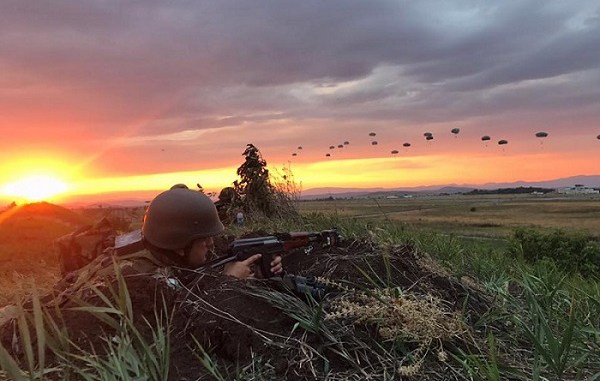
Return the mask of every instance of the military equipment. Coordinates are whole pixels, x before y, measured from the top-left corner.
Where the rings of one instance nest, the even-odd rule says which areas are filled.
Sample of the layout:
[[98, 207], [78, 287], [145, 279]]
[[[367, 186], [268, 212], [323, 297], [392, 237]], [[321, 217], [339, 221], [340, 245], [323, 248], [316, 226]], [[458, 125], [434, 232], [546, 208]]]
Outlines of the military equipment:
[[141, 228], [133, 231], [120, 235], [115, 238], [115, 244], [114, 248], [117, 255], [126, 255], [131, 254], [144, 249]]
[[59, 238], [54, 241], [54, 248], [58, 254], [62, 276], [79, 269], [86, 265], [102, 254], [109, 248], [114, 246], [117, 233], [107, 218], [103, 218], [93, 225], [88, 225], [81, 227], [73, 232]]
[[281, 281], [284, 287], [299, 296], [306, 296], [310, 295], [314, 300], [318, 301], [323, 299], [325, 295], [331, 291], [327, 284], [323, 283], [313, 276], [306, 276], [308, 277], [286, 274], [281, 277]]
[[276, 233], [272, 235], [253, 238], [249, 238], [234, 240], [230, 245], [226, 256], [206, 263], [202, 268], [216, 268], [234, 261], [243, 261], [256, 254], [263, 254], [259, 263], [260, 277], [265, 278], [269, 278], [274, 276], [270, 268], [270, 264], [274, 256], [281, 256], [287, 253], [291, 250], [299, 248], [305, 248], [305, 253], [310, 253], [314, 245], [320, 245], [325, 248], [338, 246], [341, 238], [336, 229], [332, 229], [319, 232], [298, 232]]
[[58, 253], [62, 276], [79, 269], [85, 266], [101, 255], [113, 253], [119, 256], [131, 254], [144, 249], [141, 232], [141, 229], [135, 230], [131, 232], [119, 235], [106, 218], [103, 218], [93, 225], [87, 225], [59, 238], [54, 241], [54, 248]]

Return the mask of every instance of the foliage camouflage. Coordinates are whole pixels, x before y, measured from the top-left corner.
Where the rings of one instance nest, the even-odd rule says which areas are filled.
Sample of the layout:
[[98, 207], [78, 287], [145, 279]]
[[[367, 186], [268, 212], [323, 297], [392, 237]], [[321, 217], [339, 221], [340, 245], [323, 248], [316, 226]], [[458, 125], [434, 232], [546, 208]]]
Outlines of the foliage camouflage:
[[295, 208], [291, 198], [295, 195], [289, 192], [291, 179], [286, 172], [283, 177], [284, 183], [280, 185], [272, 183], [272, 177], [267, 166], [267, 162], [263, 159], [259, 149], [252, 144], [248, 144], [242, 155], [245, 156], [245, 160], [236, 171], [240, 179], [233, 182], [236, 197], [231, 197], [234, 201], [231, 209], [242, 209], [247, 216], [257, 218], [263, 217], [272, 218], [293, 218], [298, 217], [298, 213]]

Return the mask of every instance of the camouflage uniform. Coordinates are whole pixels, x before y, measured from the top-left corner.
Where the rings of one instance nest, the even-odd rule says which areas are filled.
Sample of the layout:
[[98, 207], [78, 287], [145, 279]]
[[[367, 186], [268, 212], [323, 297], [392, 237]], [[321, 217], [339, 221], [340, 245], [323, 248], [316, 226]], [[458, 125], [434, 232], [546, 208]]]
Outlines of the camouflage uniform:
[[239, 203], [239, 197], [237, 193], [233, 187], [227, 187], [223, 188], [219, 194], [218, 199], [214, 204], [217, 210], [219, 218], [223, 223], [230, 224], [232, 221], [232, 217], [231, 213], [233, 207]]
[[91, 226], [85, 226], [71, 233], [57, 239], [54, 243], [54, 247], [58, 254], [62, 276], [65, 276], [74, 271], [82, 268], [91, 262], [96, 258], [101, 256], [106, 249], [115, 246], [116, 231], [111, 225], [108, 219], [104, 218]]
[[[179, 288], [180, 283], [174, 275], [175, 264], [162, 256], [152, 252], [146, 248], [137, 252], [125, 255], [116, 255], [113, 250], [106, 251], [83, 267], [69, 273], [55, 285], [52, 293], [41, 297], [42, 304], [51, 308], [56, 307], [61, 308], [80, 304], [96, 296], [96, 291], [113, 286], [121, 275], [127, 285], [131, 279], [145, 279], [146, 284], [161, 284], [175, 291]], [[15, 306], [7, 306], [0, 309], [0, 327], [16, 317], [17, 310]], [[25, 302], [25, 308], [31, 304]]]
[[[134, 253], [121, 256], [104, 253], [82, 268], [70, 273], [57, 284], [51, 294], [43, 296], [40, 300], [45, 312], [51, 315], [51, 320], [61, 321], [68, 335], [77, 346], [93, 351], [104, 346], [105, 337], [111, 337], [119, 333], [114, 325], [108, 324], [100, 315], [105, 314], [116, 319], [128, 319], [150, 339], [152, 331], [148, 329], [147, 322], [154, 322], [157, 316], [165, 316], [161, 310], [172, 311], [175, 306], [181, 283], [174, 276], [174, 266], [146, 249]], [[20, 310], [33, 311], [33, 299], [20, 306], [6, 306], [0, 310], [0, 342], [13, 356], [22, 357], [24, 349], [20, 331]], [[116, 308], [122, 314], [113, 314]]]
[[105, 286], [115, 281], [119, 273], [126, 279], [137, 276], [149, 277], [165, 281], [168, 285], [175, 286], [179, 283], [174, 277], [173, 264], [165, 258], [161, 258], [147, 249], [121, 256], [109, 252], [96, 258], [90, 263], [84, 267], [69, 274], [59, 282], [55, 288], [56, 293], [55, 300], [60, 306], [73, 297], [85, 300], [87, 294], [95, 287]]

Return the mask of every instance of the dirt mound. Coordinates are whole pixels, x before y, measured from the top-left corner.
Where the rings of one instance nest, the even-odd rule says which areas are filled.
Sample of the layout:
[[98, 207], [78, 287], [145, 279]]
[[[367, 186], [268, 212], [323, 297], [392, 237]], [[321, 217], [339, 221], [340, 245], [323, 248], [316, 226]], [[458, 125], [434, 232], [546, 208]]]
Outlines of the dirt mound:
[[[318, 323], [311, 327], [310, 318], [319, 319], [310, 305], [294, 294], [283, 290], [277, 283], [266, 281], [243, 282], [214, 274], [205, 274], [187, 286], [187, 291], [179, 296], [179, 311], [174, 320], [176, 334], [172, 351], [172, 374], [175, 379], [188, 377], [193, 378], [206, 373], [206, 369], [198, 362], [201, 347], [210, 352], [222, 369], [239, 369], [260, 359], [267, 364], [264, 376], [268, 379], [312, 379], [323, 376], [326, 369], [339, 375], [359, 373], [342, 344], [335, 342], [331, 336], [336, 336], [341, 342], [355, 340], [375, 346], [379, 339], [375, 324], [362, 324], [355, 328], [329, 321], [320, 328]], [[441, 317], [450, 321], [463, 310], [467, 313], [466, 320], [470, 321], [478, 318], [492, 306], [491, 301], [477, 290], [451, 277], [430, 258], [408, 246], [381, 248], [368, 241], [343, 242], [341, 247], [327, 249], [315, 248], [309, 252], [296, 250], [283, 259], [288, 273], [334, 280], [359, 290], [397, 287], [410, 293], [411, 297], [403, 299], [406, 306], [411, 301], [438, 299], [438, 304], [424, 303], [427, 312], [445, 310]], [[322, 303], [323, 311], [333, 310], [340, 291], [333, 289]], [[361, 349], [354, 350], [368, 363], [380, 361], [379, 352]], [[434, 377], [445, 369], [444, 363], [433, 361], [424, 373]], [[418, 342], [405, 343], [408, 352], [420, 350]], [[217, 246], [225, 249], [227, 238]], [[365, 304], [365, 297], [355, 305]]]
[[[212, 379], [208, 364], [213, 364], [225, 378], [260, 376], [264, 379], [299, 380], [335, 375], [335, 379], [364, 379], [367, 375], [376, 379], [385, 374], [418, 375], [424, 379], [448, 379], [446, 360], [438, 361], [427, 355], [448, 340], [455, 346], [467, 346], [458, 335], [468, 329], [457, 316], [464, 310], [467, 323], [480, 316], [491, 307], [491, 302], [477, 290], [449, 276], [427, 256], [408, 246], [382, 248], [366, 240], [342, 242], [342, 246], [328, 249], [296, 250], [283, 259], [286, 272], [337, 282], [344, 287], [333, 288], [321, 303], [296, 295], [273, 280], [242, 281], [212, 272], [180, 273], [178, 289], [166, 278], [132, 276], [126, 278], [136, 326], [150, 339], [152, 334], [145, 321], [154, 322], [156, 305], [164, 302], [169, 311], [174, 311], [171, 323], [170, 379]], [[63, 312], [62, 317], [71, 339], [80, 346], [87, 344], [97, 352], [115, 332], [115, 328], [82, 311]], [[419, 332], [406, 333], [403, 329], [409, 326], [407, 309], [411, 317], [421, 311], [424, 324], [436, 318], [449, 320], [447, 327], [440, 320], [434, 328], [447, 329], [433, 338], [421, 339]], [[397, 325], [378, 323], [360, 313], [387, 316]], [[400, 363], [391, 355], [395, 350], [404, 353], [412, 362]], [[105, 300], [90, 294], [85, 300], [91, 305], [105, 305]], [[222, 254], [232, 237], [225, 237], [217, 242], [217, 251]], [[3, 330], [3, 343], [9, 346], [12, 336]], [[114, 285], [102, 288], [108, 294], [118, 286]], [[443, 350], [438, 350], [438, 357], [443, 357]], [[413, 322], [413, 326], [427, 326]]]
[[18, 222], [19, 220], [30, 219], [49, 219], [76, 226], [87, 224], [87, 220], [81, 215], [66, 208], [47, 202], [37, 202], [18, 206], [13, 206], [1, 212], [0, 216], [5, 216], [4, 223]]
[[419, 253], [414, 247], [405, 245], [386, 248], [382, 248], [367, 240], [358, 240], [344, 243], [339, 247], [325, 249], [317, 247], [308, 252], [298, 250], [283, 260], [286, 271], [300, 275], [312, 275], [340, 281], [350, 285], [360, 286], [364, 288], [383, 287], [396, 287], [422, 295], [432, 295], [446, 302], [456, 310], [461, 310], [466, 303], [469, 308], [465, 311], [476, 319], [491, 308], [491, 302], [473, 282], [463, 282], [454, 278], [442, 267], [425, 253]]

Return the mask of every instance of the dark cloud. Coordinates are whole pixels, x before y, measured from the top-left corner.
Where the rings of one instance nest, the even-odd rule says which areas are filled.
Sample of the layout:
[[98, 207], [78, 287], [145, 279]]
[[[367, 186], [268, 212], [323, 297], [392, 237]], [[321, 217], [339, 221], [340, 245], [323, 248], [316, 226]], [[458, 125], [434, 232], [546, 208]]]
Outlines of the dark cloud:
[[[187, 131], [239, 128], [239, 134], [255, 135], [250, 129], [262, 124], [281, 129], [307, 124], [328, 125], [331, 131], [341, 131], [350, 125], [413, 124], [469, 121], [474, 118], [509, 118], [516, 113], [547, 113], [550, 124], [553, 113], [573, 113], [590, 109], [599, 102], [600, 52], [600, 7], [593, 1], [504, 1], [500, 2], [378, 1], [229, 1], [207, 2], [185, 1], [42, 1], [4, 0], [0, 17], [0, 69], [4, 74], [0, 79], [0, 128], [20, 123], [47, 140], [51, 135], [44, 123], [87, 132], [100, 139], [104, 135], [112, 137], [126, 129], [130, 136], [148, 137]], [[299, 132], [272, 131], [270, 142], [284, 144]], [[32, 117], [43, 113], [44, 119]]]
[[482, 89], [505, 84], [529, 80], [543, 79], [590, 69], [597, 70], [600, 66], [600, 24], [592, 27], [587, 27], [583, 30], [569, 32], [540, 43], [511, 61], [479, 73], [473, 78], [458, 82], [457, 86], [449, 86], [453, 89], [465, 90]]

